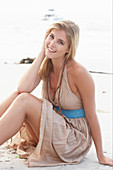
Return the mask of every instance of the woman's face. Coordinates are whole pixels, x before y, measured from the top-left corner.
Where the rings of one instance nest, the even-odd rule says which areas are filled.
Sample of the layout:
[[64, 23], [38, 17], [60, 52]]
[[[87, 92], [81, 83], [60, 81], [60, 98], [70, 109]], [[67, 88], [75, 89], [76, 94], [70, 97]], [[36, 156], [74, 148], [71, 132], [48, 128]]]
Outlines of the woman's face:
[[48, 58], [53, 59], [57, 59], [62, 58], [64, 59], [65, 54], [69, 51], [68, 46], [68, 42], [66, 34], [66, 32], [62, 30], [57, 29], [53, 29], [47, 37], [45, 43], [45, 54]]

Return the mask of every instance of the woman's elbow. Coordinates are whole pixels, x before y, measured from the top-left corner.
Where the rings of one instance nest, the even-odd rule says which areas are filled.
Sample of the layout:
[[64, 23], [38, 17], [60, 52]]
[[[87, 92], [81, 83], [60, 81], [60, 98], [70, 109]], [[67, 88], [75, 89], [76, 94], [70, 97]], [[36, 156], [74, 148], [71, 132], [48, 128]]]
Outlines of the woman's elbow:
[[23, 93], [24, 91], [19, 85], [17, 88], [18, 93]]
[[24, 87], [18, 86], [17, 89], [18, 93], [30, 93], [31, 92], [29, 88], [29, 91], [28, 89], [24, 89]]

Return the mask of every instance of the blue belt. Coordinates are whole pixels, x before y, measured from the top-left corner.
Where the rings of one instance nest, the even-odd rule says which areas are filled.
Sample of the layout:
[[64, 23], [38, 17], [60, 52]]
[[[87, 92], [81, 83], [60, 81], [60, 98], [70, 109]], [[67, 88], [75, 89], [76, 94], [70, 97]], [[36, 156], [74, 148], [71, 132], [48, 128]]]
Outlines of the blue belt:
[[[86, 117], [84, 109], [82, 108], [83, 109], [71, 110], [67, 110], [61, 109], [63, 115], [67, 117], [68, 118], [72, 119], [79, 118], [85, 118]], [[60, 111], [59, 108], [60, 107], [54, 106], [52, 107], [56, 109], [59, 111]]]

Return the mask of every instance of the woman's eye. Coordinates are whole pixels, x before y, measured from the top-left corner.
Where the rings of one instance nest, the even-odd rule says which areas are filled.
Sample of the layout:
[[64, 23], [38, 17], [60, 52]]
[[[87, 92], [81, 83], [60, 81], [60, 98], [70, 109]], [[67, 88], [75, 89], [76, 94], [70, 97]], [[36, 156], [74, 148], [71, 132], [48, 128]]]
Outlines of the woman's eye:
[[50, 35], [50, 36], [53, 40], [54, 36], [51, 34]]
[[65, 44], [61, 41], [58, 41], [58, 43], [63, 45]]

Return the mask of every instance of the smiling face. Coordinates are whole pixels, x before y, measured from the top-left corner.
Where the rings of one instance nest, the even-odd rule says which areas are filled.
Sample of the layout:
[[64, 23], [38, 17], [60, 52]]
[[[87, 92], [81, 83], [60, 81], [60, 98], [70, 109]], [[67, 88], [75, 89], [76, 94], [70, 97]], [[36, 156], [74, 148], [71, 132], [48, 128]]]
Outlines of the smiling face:
[[66, 53], [69, 51], [68, 46], [69, 46], [68, 43], [67, 37], [65, 31], [57, 29], [53, 29], [47, 37], [45, 44], [45, 55], [50, 59], [60, 59], [58, 58], [62, 59], [60, 58], [64, 59]]

